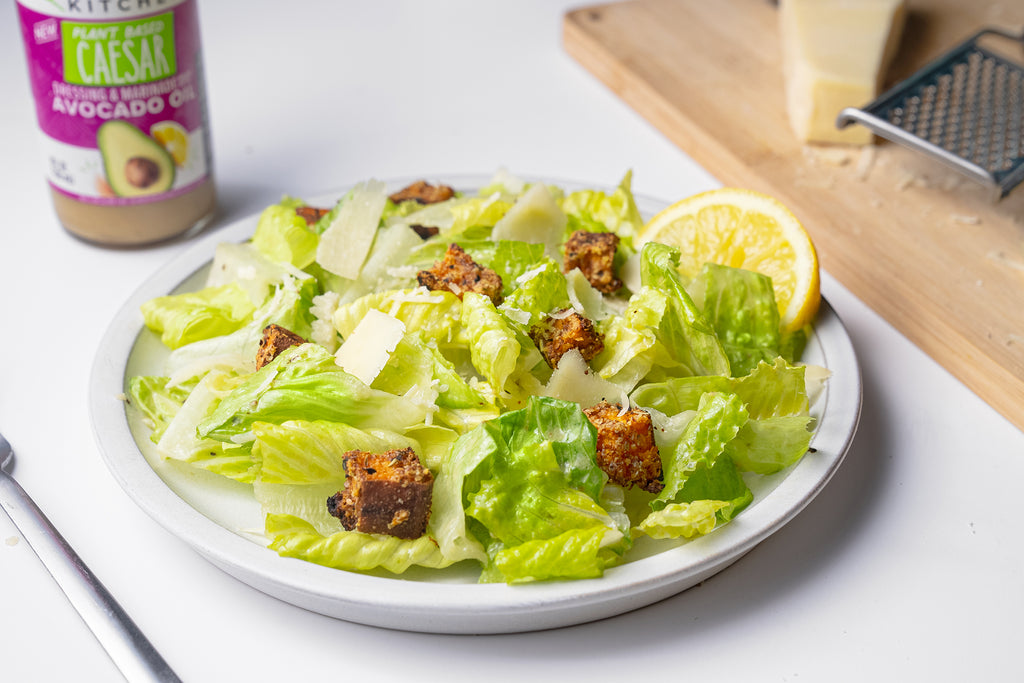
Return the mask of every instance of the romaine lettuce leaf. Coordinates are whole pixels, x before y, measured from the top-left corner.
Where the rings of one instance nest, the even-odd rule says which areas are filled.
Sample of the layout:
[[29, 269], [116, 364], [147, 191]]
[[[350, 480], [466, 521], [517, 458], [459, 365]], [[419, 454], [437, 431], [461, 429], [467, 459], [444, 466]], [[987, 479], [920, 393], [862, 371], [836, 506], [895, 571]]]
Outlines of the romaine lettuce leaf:
[[601, 229], [614, 232], [629, 244], [644, 225], [642, 216], [636, 205], [631, 188], [632, 171], [628, 171], [615, 191], [610, 195], [598, 190], [583, 190], [571, 192], [562, 199], [561, 208], [570, 217], [570, 229], [583, 229], [593, 232]]
[[[375, 452], [411, 447], [436, 475], [426, 539], [431, 537], [440, 551], [440, 556], [430, 554], [428, 560], [415, 560], [430, 566], [442, 566], [466, 559], [484, 560], [485, 556], [479, 543], [466, 534], [461, 490], [445, 472], [448, 448], [456, 436], [451, 431], [436, 427], [419, 426], [402, 435], [385, 430], [361, 430], [342, 423], [327, 422], [290, 421], [280, 425], [256, 423], [253, 428], [256, 440], [252, 451], [261, 458], [263, 465], [262, 475], [253, 487], [257, 497], [269, 516], [292, 515], [309, 524], [315, 533], [326, 538], [335, 537], [340, 531], [340, 522], [326, 511], [326, 499], [344, 488], [345, 476], [342, 457], [348, 450], [364, 450]], [[331, 547], [331, 552], [347, 553], [330, 545], [337, 542], [305, 537], [305, 542], [313, 543], [316, 548]], [[374, 565], [358, 565], [363, 569], [381, 566], [395, 571], [389, 559], [373, 558]], [[423, 546], [422, 540], [394, 546], [404, 553]], [[384, 537], [363, 535], [369, 542], [376, 543]], [[350, 557], [338, 562], [355, 563]], [[288, 546], [293, 551], [298, 547], [289, 542]]]
[[241, 380], [236, 376], [216, 371], [212, 371], [198, 381], [194, 379], [183, 385], [170, 386], [167, 377], [132, 377], [128, 388], [129, 404], [140, 410], [146, 423], [151, 426], [150, 439], [160, 457], [189, 463], [193, 466], [242, 482], [251, 483], [259, 474], [259, 463], [252, 455], [247, 446], [227, 443], [199, 438], [196, 433], [196, 423]]
[[573, 528], [553, 537], [528, 540], [513, 546], [495, 551], [492, 568], [482, 576], [486, 580], [498, 580], [513, 584], [550, 580], [579, 579], [600, 577], [606, 567], [615, 563], [618, 557], [605, 551], [605, 535], [613, 534], [606, 525], [597, 525], [584, 528]]
[[665, 348], [658, 340], [657, 329], [668, 307], [668, 299], [666, 295], [650, 287], [642, 287], [630, 297], [626, 310], [619, 316], [614, 316], [602, 322], [599, 327], [604, 337], [604, 348], [593, 361], [593, 366], [602, 378], [628, 391], [647, 375], [656, 362], [664, 364], [673, 362]]
[[527, 329], [541, 322], [550, 313], [570, 306], [565, 277], [557, 263], [549, 258], [545, 258], [522, 273], [513, 282], [514, 288], [499, 306], [499, 310], [505, 314], [507, 318]]
[[157, 297], [144, 303], [141, 308], [145, 325], [161, 337], [161, 341], [170, 349], [176, 349], [194, 342], [228, 334], [241, 328], [253, 313], [255, 307], [246, 291], [235, 282], [221, 286], [207, 287], [198, 291]]
[[493, 227], [508, 213], [512, 205], [505, 201], [497, 193], [487, 196], [471, 197], [452, 204], [450, 210], [452, 217], [452, 224], [442, 229], [443, 236], [447, 239], [473, 228], [482, 226]]
[[256, 421], [252, 426], [254, 437], [253, 452], [258, 454], [262, 462], [261, 481], [271, 483], [301, 485], [344, 482], [345, 474], [342, 459], [345, 453], [352, 450], [376, 452], [406, 448], [419, 449], [419, 444], [409, 437], [384, 429], [360, 429], [341, 422], [317, 421], [297, 419], [277, 424]]
[[488, 259], [478, 261], [483, 265], [492, 269], [501, 277], [503, 285], [503, 295], [508, 296], [517, 286], [516, 280], [531, 268], [544, 259], [544, 247], [540, 244], [533, 244], [520, 241], [502, 240], [495, 243], [493, 255]]
[[414, 440], [390, 431], [372, 429], [362, 430], [343, 423], [323, 421], [289, 420], [279, 425], [259, 422], [253, 424], [252, 431], [255, 438], [252, 447], [253, 456], [262, 463], [259, 480], [254, 483], [254, 493], [266, 514], [288, 514], [297, 516], [312, 524], [321, 534], [330, 535], [339, 529], [339, 521], [327, 512], [326, 499], [344, 488], [345, 476], [343, 455], [352, 449], [378, 452], [409, 447], [419, 453], [420, 445]]
[[458, 196], [445, 201], [418, 207], [399, 216], [393, 215], [387, 218], [387, 225], [399, 223], [409, 226], [416, 225], [438, 229], [440, 237], [445, 246], [452, 241], [460, 242], [468, 237], [470, 232], [479, 237], [489, 237], [491, 229], [511, 207], [511, 203], [507, 202], [497, 192], [484, 196]]
[[[223, 443], [208, 439], [200, 438], [197, 433], [197, 425], [208, 413], [242, 381], [240, 377], [231, 373], [214, 370], [208, 373], [198, 381], [157, 442], [157, 448], [162, 457], [188, 462], [192, 462], [222, 455], [225, 447]], [[237, 446], [228, 443], [232, 455], [239, 455]]]
[[506, 381], [515, 369], [521, 348], [514, 332], [487, 297], [473, 292], [465, 292], [462, 301], [462, 321], [471, 354], [472, 365], [499, 392], [504, 388]]
[[317, 291], [316, 281], [311, 278], [300, 280], [288, 276], [266, 302], [254, 312], [249, 322], [230, 334], [197, 341], [174, 350], [168, 357], [166, 370], [173, 384], [178, 384], [216, 369], [243, 374], [251, 372], [255, 367], [255, 359], [264, 328], [271, 323], [277, 324], [307, 339], [310, 334], [312, 317], [310, 312], [311, 302]]
[[485, 396], [471, 386], [455, 369], [453, 364], [441, 354], [435, 342], [425, 340], [418, 333], [406, 333], [391, 354], [388, 361], [371, 386], [395, 394], [404, 394], [416, 385], [428, 386], [436, 382], [437, 392], [436, 404], [439, 408], [460, 409], [486, 409], [494, 406]]
[[[628, 544], [628, 525], [623, 515], [602, 508], [601, 492], [607, 477], [596, 464], [596, 430], [576, 403], [532, 396], [527, 407], [482, 424], [454, 442], [450, 457], [453, 475], [463, 476], [466, 513], [485, 534], [491, 563], [482, 580], [520, 581], [571, 575], [577, 577], [598, 575], [608, 563], [613, 562]], [[589, 558], [576, 557], [578, 565], [558, 567], [552, 557], [572, 558], [585, 547], [592, 549]]]
[[650, 241], [643, 246], [641, 253], [641, 284], [666, 293], [668, 306], [657, 329], [657, 337], [686, 372], [677, 374], [706, 375], [730, 375], [729, 360], [714, 329], [702, 315], [687, 292], [678, 271], [679, 249]]
[[735, 439], [728, 444], [727, 451], [739, 469], [760, 474], [771, 474], [792, 465], [808, 452], [813, 433], [811, 429], [813, 418], [801, 415], [792, 415], [752, 419], [743, 426]]
[[407, 333], [420, 332], [425, 339], [443, 344], [454, 341], [462, 315], [462, 302], [449, 291], [429, 291], [424, 288], [417, 288], [368, 294], [347, 305], [339, 306], [333, 316], [334, 325], [343, 337], [350, 335], [368, 310], [372, 308], [388, 314], [404, 323]]
[[745, 376], [762, 361], [770, 363], [780, 355], [780, 319], [771, 278], [753, 271], [708, 263], [702, 269], [693, 286], [699, 293], [699, 304], [706, 319], [710, 322], [729, 357], [731, 372], [734, 376]]
[[691, 503], [702, 500], [718, 501], [727, 503], [716, 511], [717, 518], [726, 522], [752, 501], [753, 496], [726, 450], [727, 446], [737, 435], [748, 419], [748, 414], [741, 400], [734, 394], [709, 393], [702, 396], [695, 416], [684, 430], [680, 440], [664, 463], [664, 489], [650, 504], [653, 510], [658, 511], [673, 503]]
[[637, 530], [657, 539], [674, 538], [690, 538], [709, 533], [717, 525], [717, 513], [728, 506], [728, 502], [716, 500], [698, 500], [690, 503], [672, 503], [659, 510], [652, 512], [638, 524]]
[[667, 415], [673, 415], [683, 411], [696, 409], [703, 394], [709, 392], [733, 393], [739, 396], [752, 418], [774, 417], [788, 415], [807, 415], [809, 410], [805, 380], [805, 368], [801, 366], [791, 366], [779, 357], [773, 364], [760, 363], [745, 377], [704, 376], [671, 378], [663, 382], [651, 383], [637, 387], [629, 397], [634, 403], [657, 410]]
[[342, 530], [326, 536], [320, 533], [310, 524], [295, 516], [271, 514], [266, 516], [266, 534], [271, 540], [269, 547], [285, 557], [292, 557], [334, 568], [356, 571], [365, 571], [380, 568], [399, 575], [411, 566], [416, 565], [434, 568], [449, 566], [451, 562], [444, 557], [440, 549], [428, 535], [412, 540], [399, 539], [394, 537]]
[[195, 385], [195, 382], [176, 386], [168, 386], [169, 378], [154, 376], [134, 376], [129, 379], [127, 390], [128, 403], [140, 411], [150, 432], [149, 439], [156, 444], [177, 413]]
[[703, 397], [712, 391], [736, 395], [743, 403], [750, 417], [727, 447], [727, 452], [741, 470], [765, 474], [773, 473], [791, 465], [806, 453], [812, 436], [804, 366], [791, 366], [779, 357], [772, 365], [762, 362], [747, 376], [739, 378], [715, 376], [674, 378], [660, 383], [651, 383], [638, 387], [630, 396], [631, 402], [668, 415], [673, 415], [697, 409]]
[[360, 427], [377, 427], [400, 430], [423, 421], [425, 414], [423, 407], [403, 397], [372, 389], [356, 378], [338, 367], [332, 355], [318, 345], [309, 343], [287, 349], [270, 363], [249, 376], [220, 403], [197, 427], [200, 437], [241, 443], [252, 440], [251, 428], [258, 421], [278, 424], [295, 419], [337, 421]]
[[295, 212], [296, 208], [305, 204], [300, 200], [286, 197], [280, 203], [267, 207], [261, 214], [251, 241], [252, 245], [270, 260], [279, 263], [287, 263], [300, 269], [309, 266], [315, 259], [319, 237], [307, 224], [306, 220]]

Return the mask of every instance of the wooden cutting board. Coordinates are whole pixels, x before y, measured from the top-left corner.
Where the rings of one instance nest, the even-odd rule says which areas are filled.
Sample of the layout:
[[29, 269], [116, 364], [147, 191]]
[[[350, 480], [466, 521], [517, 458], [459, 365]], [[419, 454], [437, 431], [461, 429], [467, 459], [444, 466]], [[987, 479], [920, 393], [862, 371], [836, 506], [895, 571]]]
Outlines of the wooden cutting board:
[[[998, 203], [985, 188], [930, 160], [885, 141], [867, 149], [800, 145], [790, 130], [785, 109], [776, 10], [767, 0], [637, 0], [581, 8], [566, 15], [563, 27], [564, 46], [571, 55], [725, 185], [753, 188], [781, 199], [800, 218], [816, 243], [822, 267], [1013, 423], [1024, 430], [1024, 184]], [[1024, 24], [1024, 2], [1011, 1], [912, 0], [899, 54], [886, 79], [892, 85], [986, 25], [998, 25], [1015, 30]]]

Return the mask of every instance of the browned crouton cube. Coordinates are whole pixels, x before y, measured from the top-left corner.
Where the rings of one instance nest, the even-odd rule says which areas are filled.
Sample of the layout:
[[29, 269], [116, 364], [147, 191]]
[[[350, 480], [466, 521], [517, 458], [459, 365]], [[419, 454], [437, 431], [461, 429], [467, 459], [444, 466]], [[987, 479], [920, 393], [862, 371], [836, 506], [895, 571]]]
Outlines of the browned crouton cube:
[[409, 226], [421, 239], [425, 240], [438, 234], [440, 231], [439, 227], [419, 225], [411, 225]]
[[455, 192], [452, 187], [444, 185], [432, 185], [420, 179], [390, 196], [391, 201], [397, 203], [410, 200], [423, 204], [437, 203], [448, 200], [455, 196]]
[[330, 209], [307, 206], [302, 206], [295, 209], [296, 214], [303, 218], [309, 226], [316, 224], [323, 216], [330, 212]]
[[589, 362], [603, 350], [603, 339], [601, 334], [595, 330], [590, 320], [574, 311], [568, 314], [566, 309], [557, 314], [546, 318], [544, 322], [534, 326], [529, 331], [529, 336], [535, 343], [550, 367], [555, 368], [560, 358], [571, 349], [578, 349], [584, 359]]
[[578, 267], [594, 288], [606, 294], [611, 294], [622, 288], [622, 281], [615, 276], [613, 262], [619, 242], [618, 236], [610, 232], [590, 232], [577, 229], [565, 243], [563, 271], [567, 273]]
[[275, 324], [269, 324], [263, 331], [256, 357], [257, 370], [268, 364], [287, 348], [307, 343], [307, 340], [285, 328]]
[[588, 418], [597, 430], [597, 464], [608, 475], [611, 482], [624, 487], [638, 486], [643, 490], [656, 494], [664, 488], [660, 455], [655, 443], [653, 426], [649, 412], [635, 408], [623, 411], [621, 405], [602, 402], [584, 411]]
[[420, 271], [417, 276], [418, 283], [432, 290], [449, 290], [461, 299], [464, 292], [469, 291], [478, 293], [490, 298], [496, 306], [502, 299], [502, 280], [495, 271], [478, 265], [458, 244], [451, 243], [442, 260], [436, 263], [431, 269]]
[[403, 539], [417, 539], [425, 533], [430, 513], [433, 481], [433, 474], [422, 466], [415, 452], [410, 448], [379, 453], [372, 453], [364, 451], [349, 451], [342, 457], [347, 476], [343, 490], [327, 499], [327, 512], [340, 519], [345, 530], [388, 535]]

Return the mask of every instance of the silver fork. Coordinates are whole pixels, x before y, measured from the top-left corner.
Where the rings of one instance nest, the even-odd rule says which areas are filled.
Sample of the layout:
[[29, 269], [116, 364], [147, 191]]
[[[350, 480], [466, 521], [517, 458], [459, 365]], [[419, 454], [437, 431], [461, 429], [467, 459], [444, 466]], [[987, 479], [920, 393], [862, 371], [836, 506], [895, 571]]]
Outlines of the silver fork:
[[91, 571], [8, 471], [14, 460], [14, 453], [9, 441], [0, 433], [0, 505], [22, 533], [34, 551], [127, 680], [132, 682], [143, 681], [179, 682], [179, 678], [114, 598]]

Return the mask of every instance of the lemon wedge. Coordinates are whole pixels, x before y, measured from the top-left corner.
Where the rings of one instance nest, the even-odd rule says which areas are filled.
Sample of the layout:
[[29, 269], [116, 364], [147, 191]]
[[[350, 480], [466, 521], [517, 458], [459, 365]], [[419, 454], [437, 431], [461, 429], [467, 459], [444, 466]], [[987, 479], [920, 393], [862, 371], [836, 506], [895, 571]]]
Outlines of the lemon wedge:
[[183, 166], [188, 157], [188, 133], [184, 127], [174, 121], [163, 121], [153, 125], [150, 130], [151, 136], [167, 150], [178, 167]]
[[802, 328], [812, 320], [820, 304], [820, 278], [817, 254], [810, 236], [790, 210], [775, 198], [747, 189], [722, 188], [691, 196], [672, 204], [655, 215], [644, 227], [639, 237], [639, 244], [654, 241], [679, 248], [681, 253], [679, 270], [686, 279], [695, 277], [706, 262], [752, 270], [771, 277], [780, 314], [782, 330], [788, 332]]

